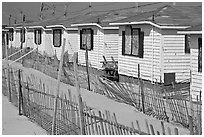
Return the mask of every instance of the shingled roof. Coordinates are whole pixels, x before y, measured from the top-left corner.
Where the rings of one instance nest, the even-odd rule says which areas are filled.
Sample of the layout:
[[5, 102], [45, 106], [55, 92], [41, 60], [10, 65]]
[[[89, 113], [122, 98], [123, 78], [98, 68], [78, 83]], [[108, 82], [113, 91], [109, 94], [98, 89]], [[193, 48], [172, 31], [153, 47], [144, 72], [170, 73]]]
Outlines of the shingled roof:
[[163, 26], [192, 26], [203, 23], [202, 22], [202, 7], [200, 6], [174, 6], [166, 5], [164, 6], [159, 8], [155, 10], [147, 12], [139, 13], [137, 15], [131, 16], [131, 17], [116, 21], [112, 23], [114, 26], [114, 23], [121, 23], [134, 22], [149, 21], [158, 25]]

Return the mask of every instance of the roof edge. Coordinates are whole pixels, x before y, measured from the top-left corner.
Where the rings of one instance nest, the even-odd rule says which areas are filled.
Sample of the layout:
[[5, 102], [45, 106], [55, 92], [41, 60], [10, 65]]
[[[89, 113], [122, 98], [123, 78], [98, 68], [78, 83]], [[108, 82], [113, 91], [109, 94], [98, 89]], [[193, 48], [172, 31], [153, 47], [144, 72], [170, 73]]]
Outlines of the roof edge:
[[185, 29], [191, 26], [162, 26], [149, 21], [141, 21], [139, 22], [131, 22], [117, 23], [109, 23], [109, 25], [131, 25], [135, 24], [136, 25], [143, 24], [147, 24], [157, 27], [161, 29]]
[[202, 34], [202, 31], [178, 31], [177, 34]]

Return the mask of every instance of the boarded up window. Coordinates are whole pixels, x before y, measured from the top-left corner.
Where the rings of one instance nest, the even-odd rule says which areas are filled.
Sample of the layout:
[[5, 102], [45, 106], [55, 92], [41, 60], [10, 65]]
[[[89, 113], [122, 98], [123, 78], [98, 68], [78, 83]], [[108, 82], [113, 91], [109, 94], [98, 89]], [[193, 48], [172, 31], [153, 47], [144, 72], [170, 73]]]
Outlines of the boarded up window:
[[61, 32], [62, 34], [61, 29], [56, 29], [54, 30], [53, 31], [53, 43], [54, 47], [60, 47], [61, 45], [61, 34], [62, 36]]
[[20, 32], [21, 36], [20, 34], [20, 42], [24, 43], [25, 41], [25, 28], [23, 29], [21, 29]]
[[41, 34], [42, 36], [41, 32], [42, 33], [40, 29], [36, 29], [35, 31], [34, 29], [34, 40], [35, 44], [40, 45], [41, 43]]
[[139, 54], [139, 29], [132, 29], [132, 54], [138, 56]]
[[144, 35], [140, 35], [145, 33], [143, 32], [142, 31], [141, 33], [140, 28], [133, 28], [130, 26], [125, 26], [125, 33], [123, 30], [122, 37], [122, 54], [125, 55], [129, 55], [136, 56], [142, 58], [143, 58], [143, 43]]
[[185, 53], [190, 53], [190, 40], [189, 42], [190, 36], [189, 35], [185, 35]]
[[80, 45], [80, 49], [81, 49], [85, 50], [87, 46], [88, 51], [89, 50], [92, 50], [93, 48], [93, 30], [89, 28], [87, 29], [82, 29], [80, 32], [80, 43], [81, 41]]
[[9, 29], [9, 40], [12, 41], [13, 41], [14, 30], [13, 29]]
[[198, 38], [198, 72], [202, 72], [202, 38]]

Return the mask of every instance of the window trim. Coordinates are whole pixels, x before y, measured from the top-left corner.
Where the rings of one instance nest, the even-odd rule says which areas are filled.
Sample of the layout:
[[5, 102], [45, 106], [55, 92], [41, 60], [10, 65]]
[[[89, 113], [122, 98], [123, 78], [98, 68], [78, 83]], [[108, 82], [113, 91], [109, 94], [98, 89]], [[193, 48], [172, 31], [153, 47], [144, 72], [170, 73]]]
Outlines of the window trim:
[[[62, 45], [62, 29], [53, 29], [53, 46], [56, 47], [61, 47]], [[60, 38], [59, 45], [55, 45], [55, 31], [60, 31]]]
[[87, 49], [82, 47], [82, 41], [83, 43], [82, 38], [83, 30], [90, 30], [91, 36], [91, 47], [90, 45], [91, 48], [86, 50], [90, 51], [94, 49], [93, 43], [94, 39], [94, 30], [91, 28], [82, 28], [80, 31], [80, 50], [85, 50]]
[[[139, 55], [143, 53], [140, 53], [140, 51], [141, 46], [140, 48], [141, 45], [139, 44], [143, 44], [141, 42], [141, 32], [142, 34], [141, 28], [132, 28], [132, 26], [130, 26], [131, 28], [131, 54], [126, 54], [125, 51], [125, 44], [126, 44], [125, 40], [123, 41], [122, 39], [122, 55], [126, 56], [130, 56], [134, 57], [144, 58], [143, 54], [142, 56], [143, 57], [139, 57], [141, 56]], [[138, 35], [139, 39], [138, 44], [138, 53], [139, 54], [135, 55], [132, 53], [133, 49], [132, 51], [133, 47], [132, 38], [133, 34], [132, 36], [133, 32], [134, 29], [137, 29], [138, 31]], [[126, 30], [122, 31], [122, 38], [125, 33], [125, 31]], [[143, 50], [142, 52], [144, 52]]]
[[[34, 43], [37, 45], [41, 45], [42, 43], [42, 30], [40, 29], [35, 29], [34, 32]], [[37, 31], [41, 33], [38, 33], [39, 37], [38, 41], [40, 42], [37, 44]], [[40, 39], [40, 40], [39, 41], [39, 39]]]

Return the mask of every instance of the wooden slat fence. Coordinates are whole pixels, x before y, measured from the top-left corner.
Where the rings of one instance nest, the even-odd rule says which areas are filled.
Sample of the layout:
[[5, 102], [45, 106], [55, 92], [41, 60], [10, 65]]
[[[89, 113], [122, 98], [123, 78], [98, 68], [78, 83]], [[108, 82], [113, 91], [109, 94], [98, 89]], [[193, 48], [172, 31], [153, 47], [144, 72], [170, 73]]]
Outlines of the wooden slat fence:
[[[53, 111], [54, 109], [54, 95], [51, 94], [49, 87], [44, 84], [42, 80], [38, 80], [33, 76], [21, 76], [24, 74], [19, 70], [11, 68], [9, 72], [10, 74], [10, 86], [11, 92], [8, 92], [8, 85], [6, 84], [8, 80], [6, 68], [2, 69], [2, 83], [5, 83], [3, 87], [3, 94], [7, 96], [11, 95], [11, 102], [19, 108], [19, 114], [23, 114], [33, 121], [34, 121], [47, 131], [49, 135], [51, 132]], [[108, 111], [103, 112], [99, 110], [95, 110], [88, 106], [84, 103], [84, 107], [83, 112], [85, 124], [85, 134], [90, 135], [132, 135], [139, 134], [144, 135], [153, 134], [154, 130], [153, 125], [147, 124], [148, 129], [150, 129], [152, 133], [145, 131], [141, 131], [140, 125], [138, 121], [132, 123], [132, 127], [130, 127], [120, 124], [117, 120], [115, 112], [112, 114]], [[62, 94], [58, 97], [58, 103], [56, 129], [56, 135], [78, 135], [80, 130], [79, 125], [79, 114], [78, 105], [76, 99], [76, 97], [71, 95], [71, 91], [68, 89], [68, 95]], [[158, 135], [160, 133], [155, 131]]]

